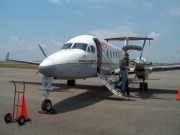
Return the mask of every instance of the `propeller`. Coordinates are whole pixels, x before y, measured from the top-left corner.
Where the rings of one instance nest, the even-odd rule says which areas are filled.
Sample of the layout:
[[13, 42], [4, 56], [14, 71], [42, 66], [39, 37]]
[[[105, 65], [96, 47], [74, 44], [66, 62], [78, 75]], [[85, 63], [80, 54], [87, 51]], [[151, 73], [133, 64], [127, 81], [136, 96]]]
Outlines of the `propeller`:
[[[41, 51], [46, 58], [47, 58], [47, 56], [40, 44], [38, 44], [38, 46]], [[39, 72], [39, 69], [36, 74], [35, 74], [36, 76]]]
[[47, 56], [40, 44], [38, 44], [38, 46], [41, 51], [46, 58], [47, 58]]

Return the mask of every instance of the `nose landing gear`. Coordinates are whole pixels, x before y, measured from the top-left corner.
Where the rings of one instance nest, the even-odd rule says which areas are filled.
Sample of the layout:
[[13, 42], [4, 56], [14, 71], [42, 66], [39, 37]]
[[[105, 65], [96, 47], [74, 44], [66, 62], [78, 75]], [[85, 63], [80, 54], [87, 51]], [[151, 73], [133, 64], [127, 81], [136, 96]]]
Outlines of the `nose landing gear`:
[[145, 83], [143, 79], [143, 83], [142, 81], [139, 86], [140, 90], [143, 90], [143, 88], [146, 92], [148, 89], [148, 83], [146, 81]]

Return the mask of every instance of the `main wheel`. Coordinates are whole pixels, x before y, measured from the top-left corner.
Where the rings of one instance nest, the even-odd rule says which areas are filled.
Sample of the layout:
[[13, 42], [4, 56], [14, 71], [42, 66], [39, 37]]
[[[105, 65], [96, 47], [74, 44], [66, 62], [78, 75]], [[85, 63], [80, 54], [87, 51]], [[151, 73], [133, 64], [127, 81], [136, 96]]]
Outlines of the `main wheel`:
[[143, 83], [141, 81], [140, 86], [140, 90], [143, 90]]
[[19, 125], [23, 125], [25, 122], [25, 117], [22, 115], [18, 117], [18, 121], [17, 119]]
[[75, 86], [75, 80], [71, 80], [71, 85], [74, 86]]
[[67, 85], [70, 86], [75, 86], [75, 80], [67, 80]]
[[52, 107], [52, 104], [50, 100], [48, 99], [44, 99], [42, 103], [41, 107], [43, 111], [50, 111]]
[[67, 85], [70, 86], [71, 86], [71, 80], [67, 80]]
[[145, 83], [144, 86], [144, 90], [146, 90], [147, 92], [148, 87], [148, 83]]
[[8, 123], [12, 120], [12, 116], [11, 113], [6, 113], [4, 117], [4, 121], [7, 123]]

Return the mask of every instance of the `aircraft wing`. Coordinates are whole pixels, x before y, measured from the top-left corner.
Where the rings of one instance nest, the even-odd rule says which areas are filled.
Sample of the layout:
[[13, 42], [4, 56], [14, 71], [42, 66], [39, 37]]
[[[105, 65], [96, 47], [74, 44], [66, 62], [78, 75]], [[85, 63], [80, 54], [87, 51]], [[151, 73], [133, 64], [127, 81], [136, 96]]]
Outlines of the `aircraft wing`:
[[[159, 66], [149, 67], [150, 72], [157, 72], [171, 70], [175, 70], [180, 69], [180, 65], [171, 65], [169, 66]], [[128, 74], [134, 74], [135, 72], [134, 68], [130, 68], [130, 71], [128, 71]], [[118, 74], [120, 69], [116, 69], [115, 72], [115, 74]]]
[[7, 61], [11, 61], [23, 63], [31, 64], [36, 65], [40, 65], [41, 62], [35, 62], [31, 61], [17, 60], [9, 59], [9, 52], [8, 52], [5, 59]]
[[[130, 68], [130, 71], [128, 71], [128, 74], [132, 74], [135, 73], [134, 68]], [[115, 69], [115, 74], [119, 74], [120, 70], [121, 69]]]
[[150, 70], [154, 72], [157, 71], [162, 71], [171, 70], [175, 70], [180, 69], [180, 65], [170, 65], [168, 66], [159, 66], [149, 67]]

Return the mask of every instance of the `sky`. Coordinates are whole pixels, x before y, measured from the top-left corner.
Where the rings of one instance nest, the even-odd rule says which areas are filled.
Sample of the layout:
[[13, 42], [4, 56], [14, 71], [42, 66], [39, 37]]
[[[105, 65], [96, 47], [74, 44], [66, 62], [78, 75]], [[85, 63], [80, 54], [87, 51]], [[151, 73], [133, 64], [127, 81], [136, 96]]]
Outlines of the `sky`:
[[[180, 63], [180, 0], [0, 0], [0, 60], [5, 60], [6, 53], [10, 51], [10, 58], [14, 59], [32, 61], [41, 61], [45, 58], [39, 49], [38, 44], [42, 46], [47, 55], [49, 55], [59, 50], [63, 44], [73, 37], [86, 34], [95, 36], [102, 39], [117, 37], [150, 37], [155, 39], [151, 43], [147, 42], [143, 52], [143, 57], [154, 63]], [[140, 56], [140, 52], [136, 51], [132, 51], [130, 54], [130, 58], [136, 58]], [[116, 41], [109, 42], [119, 47], [123, 47], [124, 42]], [[139, 41], [133, 42], [133, 41], [128, 44], [142, 46], [143, 41]]]

